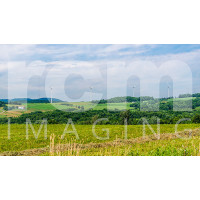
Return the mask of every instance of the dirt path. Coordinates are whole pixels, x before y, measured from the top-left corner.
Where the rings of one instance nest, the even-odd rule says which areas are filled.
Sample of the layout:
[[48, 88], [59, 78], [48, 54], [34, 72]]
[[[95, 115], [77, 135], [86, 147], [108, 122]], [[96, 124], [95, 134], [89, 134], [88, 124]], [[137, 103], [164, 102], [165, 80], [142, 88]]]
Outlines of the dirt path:
[[[130, 144], [134, 144], [139, 143], [137, 144], [158, 140], [154, 135], [150, 135], [145, 137], [141, 137], [130, 139], [125, 140], [123, 139], [118, 139], [113, 141], [101, 143], [77, 144], [79, 143], [68, 144], [64, 144], [56, 145], [53, 147], [53, 151], [59, 151], [63, 152], [71, 148], [87, 149], [94, 148], [103, 148], [117, 146], [121, 146]], [[4, 152], [0, 154], [0, 156], [38, 156], [42, 154], [50, 152], [50, 148], [49, 147], [45, 147], [45, 148], [32, 149], [16, 152]], [[160, 135], [160, 140], [170, 140], [180, 138], [180, 136], [186, 138], [197, 136], [200, 136], [200, 129], [196, 129], [191, 132], [178, 132], [178, 134], [166, 133]]]

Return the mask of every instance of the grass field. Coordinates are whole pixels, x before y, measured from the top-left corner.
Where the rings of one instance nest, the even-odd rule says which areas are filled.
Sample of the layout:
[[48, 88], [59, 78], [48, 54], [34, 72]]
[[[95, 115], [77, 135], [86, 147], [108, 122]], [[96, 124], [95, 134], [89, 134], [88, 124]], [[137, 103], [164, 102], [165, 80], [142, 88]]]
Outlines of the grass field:
[[[116, 110], [121, 111], [125, 109], [134, 110], [134, 108], [129, 106], [133, 103], [116, 103], [98, 104], [94, 104], [90, 102], [59, 102], [57, 103], [51, 103], [53, 104], [47, 103], [33, 103], [23, 104], [23, 107], [24, 105], [26, 109], [24, 110], [20, 110], [16, 109], [7, 111], [3, 113], [0, 112], [0, 117], [15, 117], [19, 116], [24, 113], [28, 113], [37, 111], [41, 111], [43, 112], [48, 111], [52, 111], [57, 109], [60, 110], [64, 110], [69, 112], [84, 111], [82, 110], [86, 111], [91, 109], [96, 110], [100, 110], [107, 109], [113, 111], [111, 110]], [[166, 101], [185, 101], [191, 99], [191, 98], [178, 98], [174, 99], [169, 99]], [[194, 110], [200, 110], [200, 107], [198, 107]], [[18, 106], [11, 104], [13, 105], [8, 105], [9, 107], [12, 106]], [[193, 97], [194, 100], [196, 98], [194, 97]]]
[[79, 107], [83, 106], [84, 108], [84, 110], [94, 109], [95, 110], [102, 110], [107, 108], [107, 106], [110, 110], [114, 110], [116, 109], [120, 110], [129, 109], [134, 109], [130, 107], [130, 104], [132, 103], [127, 103], [127, 108], [126, 106], [125, 108], [126, 104], [124, 103], [115, 103], [101, 104], [97, 104], [97, 105], [90, 102], [73, 102], [69, 103], [61, 102], [62, 103], [58, 102], [60, 103], [52, 103], [54, 104], [46, 103], [29, 103], [27, 107], [29, 111], [30, 110], [34, 111], [39, 110], [41, 111], [54, 110], [58, 109], [61, 110], [69, 109], [73, 108], [77, 110], [81, 110], [80, 109]]
[[[187, 139], [182, 139], [175, 137], [175, 125], [161, 125], [161, 139], [157, 140], [148, 127], [146, 127], [146, 136], [143, 138], [143, 126], [139, 125], [129, 125], [127, 129], [127, 139], [124, 139], [124, 126], [120, 125], [116, 126], [112, 125], [98, 125], [95, 129], [97, 135], [101, 137], [106, 137], [106, 133], [101, 130], [106, 128], [110, 130], [109, 139], [104, 140], [100, 140], [94, 137], [92, 131], [92, 125], [75, 125], [79, 139], [77, 139], [74, 133], [66, 134], [63, 140], [61, 137], [66, 125], [48, 125], [47, 130], [47, 139], [44, 138], [44, 132], [43, 128], [37, 140], [29, 126], [29, 136], [26, 140], [26, 126], [24, 125], [11, 124], [10, 131], [11, 129], [10, 139], [8, 139], [8, 125], [0, 125], [1, 132], [0, 139], [0, 151], [1, 155], [91, 155], [145, 155], [199, 155], [200, 130], [197, 130], [200, 126], [199, 124], [189, 124], [179, 125], [178, 131], [182, 131], [186, 129], [195, 129], [195, 134], [188, 139], [187, 131], [182, 133]], [[40, 125], [33, 125], [33, 126], [37, 134]], [[156, 131], [157, 125], [152, 125], [153, 129]]]
[[168, 101], [185, 101], [193, 99], [196, 99], [196, 97], [189, 97], [185, 98], [180, 98], [168, 99]]
[[127, 103], [127, 106], [125, 107], [126, 104], [124, 103], [118, 103], [100, 104], [96, 104], [98, 105], [88, 102], [73, 102], [71, 103], [65, 102], [54, 103], [53, 104], [47, 103], [33, 103], [23, 104], [23, 107], [24, 105], [26, 109], [24, 110], [20, 110], [16, 109], [3, 112], [2, 113], [0, 109], [0, 117], [17, 117], [24, 113], [28, 113], [37, 111], [41, 111], [43, 112], [48, 111], [52, 111], [57, 109], [59, 110], [63, 110], [71, 112], [82, 111], [81, 108], [82, 106], [84, 109], [84, 111], [86, 111], [90, 109], [97, 110], [101, 110], [109, 108], [107, 109], [110, 110], [123, 110], [127, 108], [128, 109], [133, 110], [132, 106], [131, 108], [130, 105], [132, 103]]

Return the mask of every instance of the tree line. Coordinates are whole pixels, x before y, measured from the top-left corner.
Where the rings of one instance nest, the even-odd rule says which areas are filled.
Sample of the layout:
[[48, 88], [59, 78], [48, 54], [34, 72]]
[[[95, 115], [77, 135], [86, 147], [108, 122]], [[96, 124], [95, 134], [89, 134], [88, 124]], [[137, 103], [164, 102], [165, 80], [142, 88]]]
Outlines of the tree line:
[[[40, 123], [41, 119], [42, 120], [46, 118], [49, 124], [63, 124], [67, 123], [68, 119], [71, 118], [75, 124], [92, 124], [98, 119], [107, 117], [108, 121], [102, 121], [98, 124], [105, 124], [120, 125], [124, 124], [124, 120], [126, 119], [129, 125], [136, 125], [143, 124], [143, 117], [151, 124], [157, 124], [157, 118], [159, 118], [161, 124], [176, 124], [180, 119], [187, 118], [192, 119], [189, 121], [184, 121], [181, 123], [200, 123], [200, 111], [186, 112], [163, 111], [154, 112], [150, 112], [134, 111], [126, 110], [119, 112], [113, 111], [109, 111], [105, 110], [91, 110], [83, 112], [66, 112], [58, 110], [43, 112], [38, 111], [30, 113], [22, 114], [21, 116], [17, 117], [10, 118], [11, 123], [23, 124], [26, 123], [26, 118], [30, 119], [34, 123]], [[4, 118], [0, 118], [0, 123], [3, 124], [8, 122], [8, 119]]]

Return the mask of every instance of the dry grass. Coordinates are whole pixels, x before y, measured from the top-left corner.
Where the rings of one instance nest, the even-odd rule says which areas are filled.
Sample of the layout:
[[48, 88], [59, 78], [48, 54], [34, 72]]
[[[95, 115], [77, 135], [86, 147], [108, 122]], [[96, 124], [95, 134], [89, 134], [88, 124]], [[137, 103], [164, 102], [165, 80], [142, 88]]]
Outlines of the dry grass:
[[11, 111], [6, 111], [2, 113], [0, 113], [1, 116], [8, 117], [18, 117], [24, 113], [30, 113], [33, 111], [28, 111], [14, 110], [9, 110]]

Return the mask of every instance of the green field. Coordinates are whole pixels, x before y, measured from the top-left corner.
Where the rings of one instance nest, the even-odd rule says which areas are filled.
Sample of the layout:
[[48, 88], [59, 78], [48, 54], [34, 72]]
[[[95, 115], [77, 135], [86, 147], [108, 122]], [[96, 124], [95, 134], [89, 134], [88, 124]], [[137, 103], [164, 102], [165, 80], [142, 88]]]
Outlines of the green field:
[[131, 103], [127, 103], [127, 107], [125, 103], [115, 103], [101, 104], [97, 104], [97, 105], [90, 102], [61, 102], [58, 103], [52, 103], [54, 104], [46, 103], [28, 103], [27, 106], [27, 110], [34, 111], [47, 111], [59, 109], [60, 110], [74, 109], [74, 111], [78, 111], [82, 109], [80, 107], [84, 106], [84, 110], [90, 110], [88, 109], [99, 110], [107, 109], [112, 110], [123, 110], [127, 108], [127, 109], [134, 110], [130, 106]]
[[192, 99], [196, 99], [196, 97], [189, 97], [185, 98], [180, 98], [168, 99], [168, 101], [187, 101]]
[[[175, 130], [175, 125], [161, 125], [161, 140], [156, 139], [148, 127], [146, 127], [146, 139], [143, 138], [143, 125], [129, 125], [127, 129], [127, 139], [124, 139], [125, 135], [124, 126], [120, 125], [99, 125], [95, 127], [96, 134], [100, 137], [106, 137], [106, 133], [102, 129], [109, 128], [109, 139], [103, 140], [94, 137], [92, 131], [92, 125], [75, 125], [79, 138], [77, 140], [74, 133], [66, 134], [64, 138], [61, 138], [66, 125], [48, 125], [47, 130], [47, 139], [44, 138], [44, 132], [43, 128], [37, 140], [29, 126], [29, 136], [26, 140], [26, 125], [11, 124], [10, 131], [11, 129], [10, 139], [8, 139], [8, 125], [0, 125], [1, 132], [0, 139], [0, 149], [1, 155], [74, 155], [145, 155], [195, 155], [199, 154], [200, 130], [195, 130], [195, 135], [193, 135], [188, 139], [187, 130], [184, 134], [184, 139], [174, 138], [169, 135], [171, 132], [174, 136]], [[186, 124], [180, 125], [178, 131], [182, 131], [186, 129], [194, 129], [200, 128], [200, 124]], [[36, 132], [36, 134], [40, 126], [41, 125], [33, 125]], [[157, 125], [152, 125], [153, 129], [156, 131]], [[55, 150], [52, 152], [52, 143]], [[54, 134], [55, 139], [51, 140]]]
[[[110, 103], [100, 104], [96, 104], [89, 102], [60, 102], [58, 103], [52, 103], [54, 104], [46, 103], [28, 103], [27, 106], [27, 110], [34, 111], [47, 111], [59, 109], [60, 110], [64, 110], [73, 109], [73, 111], [80, 111], [82, 106], [85, 110], [93, 109], [94, 110], [101, 110], [109, 108], [107, 109], [112, 110], [118, 110], [120, 111], [125, 109], [134, 110], [134, 108], [129, 106], [133, 103], [123, 103], [125, 102], [119, 103]], [[184, 101], [191, 100], [190, 96], [189, 98], [178, 98], [165, 100], [170, 102], [173, 101]], [[193, 99], [197, 98], [195, 97], [191, 98]], [[200, 108], [195, 109], [197, 110], [200, 109]]]
[[[127, 109], [132, 110], [136, 109], [132, 107], [129, 106], [133, 103], [124, 103], [126, 102], [118, 103], [110, 103], [100, 104], [96, 104], [89, 102], [60, 102], [56, 103], [35, 103], [21, 104], [27, 108], [23, 111], [24, 110], [13, 109], [7, 112], [2, 114], [0, 112], [0, 117], [7, 116], [7, 117], [18, 116], [25, 112], [32, 112], [39, 111], [46, 112], [44, 111], [62, 110], [70, 112], [85, 111], [92, 109], [95, 110], [100, 110], [107, 109], [111, 111], [121, 111]], [[177, 98], [173, 99], [167, 99], [166, 102], [177, 101], [179, 102], [184, 101], [190, 100], [191, 98]], [[8, 107], [16, 106], [18, 105], [10, 104], [12, 105], [8, 105]], [[193, 110], [200, 110], [200, 107], [197, 107]], [[143, 102], [148, 104], [148, 100], [147, 102]], [[152, 106], [156, 104], [154, 102]], [[194, 97], [191, 99], [195, 99], [195, 97]]]

